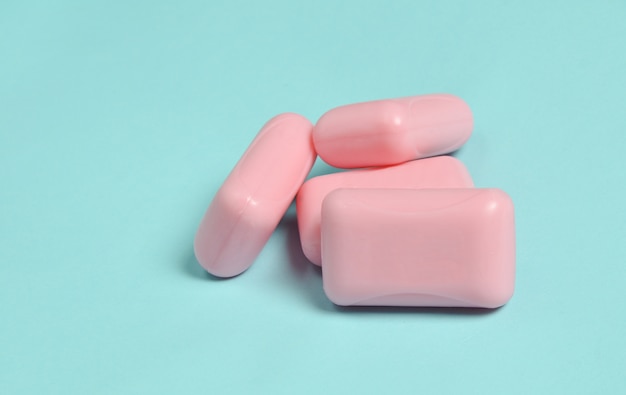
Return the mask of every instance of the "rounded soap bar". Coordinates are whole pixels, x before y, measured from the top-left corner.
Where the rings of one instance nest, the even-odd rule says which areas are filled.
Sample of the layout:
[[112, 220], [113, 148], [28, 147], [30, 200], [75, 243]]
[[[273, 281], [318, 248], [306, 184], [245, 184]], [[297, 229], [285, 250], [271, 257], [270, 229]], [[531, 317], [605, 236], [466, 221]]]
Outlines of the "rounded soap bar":
[[411, 190], [379, 189], [339, 189], [329, 194], [323, 202], [322, 213], [322, 239], [323, 281], [325, 293], [336, 304], [349, 305], [426, 306], [495, 308], [505, 304], [513, 295], [515, 278], [515, 236], [513, 203], [506, 193], [497, 189], [473, 189], [433, 189]]
[[276, 116], [263, 127], [246, 151], [217, 193], [206, 212], [197, 232], [194, 243], [195, 254], [200, 264], [211, 274], [221, 277], [230, 277], [240, 274], [251, 265], [266, 243], [290, 204], [314, 163], [316, 156], [311, 140], [312, 125], [307, 119], [297, 114], [288, 113]]
[[335, 108], [327, 112], [318, 120], [313, 133], [314, 144], [318, 154], [328, 164], [342, 168], [351, 168], [392, 165], [415, 159], [439, 155], [451, 152], [461, 147], [470, 137], [473, 126], [473, 117], [469, 107], [461, 98], [448, 94], [427, 95], [352, 104]]
[[321, 232], [320, 228], [322, 207], [322, 202], [329, 193], [338, 188], [393, 188], [408, 189], [431, 188], [473, 188], [473, 182], [466, 168], [462, 162], [451, 156], [436, 157], [413, 161], [398, 165], [381, 168], [363, 169], [326, 175], [312, 178], [301, 187], [296, 199], [298, 224], [302, 249], [306, 257], [316, 265], [322, 265], [321, 252]]

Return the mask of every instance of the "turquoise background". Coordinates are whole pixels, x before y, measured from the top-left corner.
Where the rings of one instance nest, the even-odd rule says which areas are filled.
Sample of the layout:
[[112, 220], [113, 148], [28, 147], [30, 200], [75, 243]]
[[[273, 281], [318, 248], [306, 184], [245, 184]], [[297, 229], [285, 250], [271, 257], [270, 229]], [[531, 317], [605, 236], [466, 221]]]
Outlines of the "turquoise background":
[[[287, 1], [109, 2], [4, 0], [0, 5], [0, 393], [9, 394], [265, 393], [269, 394], [340, 393], [512, 393], [626, 393], [626, 211], [624, 207], [626, 160], [626, 1], [417, 2], [413, 1]], [[292, 207], [251, 269], [234, 280], [217, 280], [203, 273], [193, 257], [192, 243], [196, 228], [214, 193], [264, 122], [279, 112], [294, 111], [314, 121], [330, 107], [353, 102], [436, 92], [455, 93], [468, 101], [477, 120], [472, 138], [457, 155], [468, 167], [478, 186], [503, 188], [516, 203], [518, 255], [517, 290], [509, 304], [496, 311], [429, 309], [339, 309], [323, 294], [321, 274], [302, 256]], [[313, 174], [334, 171], [318, 161]]]

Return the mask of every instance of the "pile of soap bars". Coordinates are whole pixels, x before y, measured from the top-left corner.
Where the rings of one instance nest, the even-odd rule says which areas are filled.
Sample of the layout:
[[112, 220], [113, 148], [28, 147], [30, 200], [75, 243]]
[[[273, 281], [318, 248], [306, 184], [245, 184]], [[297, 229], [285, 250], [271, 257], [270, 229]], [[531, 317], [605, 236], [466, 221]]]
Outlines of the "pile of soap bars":
[[[196, 258], [209, 273], [221, 277], [233, 277], [245, 271], [255, 260], [295, 197], [298, 225], [303, 252], [312, 263], [321, 266], [325, 294], [337, 305], [477, 307], [494, 308], [505, 304], [513, 294], [515, 278], [515, 236], [513, 203], [505, 192], [492, 188], [475, 188], [466, 167], [456, 158], [444, 155], [460, 148], [470, 137], [473, 127], [472, 111], [462, 99], [448, 94], [434, 94], [345, 105], [328, 111], [313, 125], [304, 117], [291, 113], [277, 115], [264, 125], [215, 196], [200, 224], [194, 243]], [[331, 166], [353, 170], [306, 179], [318, 155]]]

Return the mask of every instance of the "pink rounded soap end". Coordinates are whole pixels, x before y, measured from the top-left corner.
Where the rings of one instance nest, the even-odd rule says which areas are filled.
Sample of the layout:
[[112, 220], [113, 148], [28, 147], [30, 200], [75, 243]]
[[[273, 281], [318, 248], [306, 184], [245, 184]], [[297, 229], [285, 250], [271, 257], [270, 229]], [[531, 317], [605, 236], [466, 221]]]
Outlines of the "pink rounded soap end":
[[232, 277], [240, 274], [249, 268], [269, 238], [276, 225], [271, 217], [266, 212], [272, 211], [266, 205], [260, 206], [248, 195], [243, 195], [227, 181], [218, 192], [211, 203], [198, 229], [194, 242], [194, 250], [197, 260], [204, 269], [213, 275], [220, 277]]

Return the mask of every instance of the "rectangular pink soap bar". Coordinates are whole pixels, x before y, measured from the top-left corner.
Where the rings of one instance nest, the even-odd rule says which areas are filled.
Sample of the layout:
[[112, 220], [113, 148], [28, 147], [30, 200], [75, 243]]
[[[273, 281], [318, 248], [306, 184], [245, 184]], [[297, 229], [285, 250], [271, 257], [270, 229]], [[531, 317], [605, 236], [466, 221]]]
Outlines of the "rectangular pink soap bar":
[[322, 265], [321, 250], [321, 212], [322, 202], [329, 193], [338, 188], [389, 188], [410, 189], [433, 188], [469, 188], [474, 186], [470, 175], [462, 162], [452, 156], [439, 156], [381, 168], [371, 168], [331, 174], [310, 178], [300, 189], [297, 196], [297, 208], [298, 224], [302, 248], [305, 255], [310, 261], [317, 265]]
[[495, 308], [506, 303], [513, 295], [515, 275], [515, 240], [513, 204], [508, 195], [499, 189], [438, 189], [416, 190], [384, 189], [338, 189], [326, 196], [322, 209], [322, 250], [324, 290], [329, 298], [339, 305], [430, 306]]
[[323, 114], [316, 124], [313, 133], [313, 141], [318, 155], [330, 165], [341, 168], [358, 168], [398, 164], [411, 160], [439, 155], [458, 150], [469, 138], [473, 128], [473, 116], [468, 104], [459, 97], [448, 94], [425, 95], [357, 103], [334, 108]]

